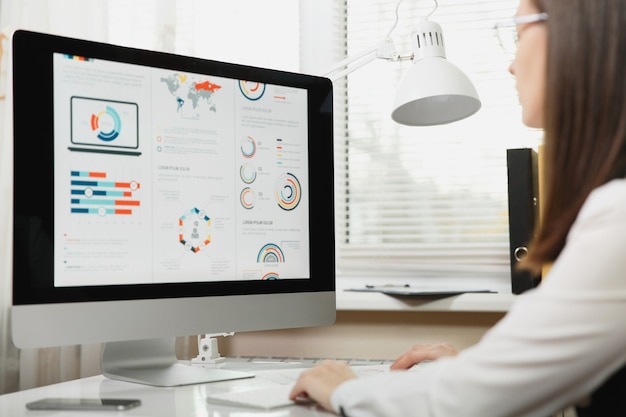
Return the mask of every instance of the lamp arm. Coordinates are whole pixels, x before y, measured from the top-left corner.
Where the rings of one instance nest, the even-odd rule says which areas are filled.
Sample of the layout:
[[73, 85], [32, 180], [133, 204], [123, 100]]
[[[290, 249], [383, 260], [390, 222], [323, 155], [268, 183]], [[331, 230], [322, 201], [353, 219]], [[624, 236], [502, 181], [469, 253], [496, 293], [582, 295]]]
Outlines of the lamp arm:
[[395, 61], [402, 59], [400, 55], [396, 51], [391, 39], [386, 39], [371, 47], [362, 51], [358, 54], [348, 57], [341, 61], [332, 69], [324, 74], [324, 76], [330, 78], [333, 82], [352, 72], [360, 68], [376, 59], [385, 59]]

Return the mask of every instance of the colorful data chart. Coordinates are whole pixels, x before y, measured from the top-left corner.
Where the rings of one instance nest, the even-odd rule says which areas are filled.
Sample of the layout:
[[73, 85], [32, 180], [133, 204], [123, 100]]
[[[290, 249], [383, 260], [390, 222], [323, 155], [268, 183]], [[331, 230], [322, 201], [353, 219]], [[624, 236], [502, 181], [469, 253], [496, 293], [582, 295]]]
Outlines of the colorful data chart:
[[292, 173], [286, 173], [279, 177], [276, 183], [275, 194], [278, 205], [284, 210], [289, 211], [295, 209], [298, 205], [301, 199], [301, 193], [302, 193], [300, 184], [297, 178]]
[[133, 215], [133, 208], [140, 207], [140, 200], [133, 198], [140, 188], [139, 182], [135, 181], [113, 181], [107, 180], [107, 172], [85, 171], [70, 171], [71, 213], [80, 214], [96, 214], [100, 216], [113, 215]]
[[207, 246], [211, 243], [211, 236], [210, 232], [211, 226], [211, 220], [205, 213], [197, 208], [193, 208], [182, 215], [179, 219], [179, 241], [185, 248], [193, 253], [196, 253]]
[[282, 249], [277, 245], [273, 243], [268, 243], [262, 247], [258, 254], [257, 259], [257, 263], [281, 263], [285, 261], [284, 255]]
[[81, 61], [92, 61], [92, 59], [83, 56], [67, 54], [63, 54], [64, 58], [72, 60]]
[[241, 191], [240, 196], [240, 203], [242, 207], [248, 210], [250, 210], [255, 207], [254, 206], [256, 201], [256, 195], [253, 190], [249, 187], [246, 187]]
[[242, 181], [246, 184], [251, 184], [255, 181], [257, 176], [257, 172], [254, 166], [254, 165], [247, 163], [241, 165], [240, 170], [240, 177]]
[[[119, 136], [121, 129], [121, 120], [117, 111], [112, 107], [107, 105], [104, 110], [96, 114], [91, 114], [91, 127], [92, 131], [96, 132], [98, 139], [107, 142], [113, 141]], [[111, 123], [101, 125], [100, 120], [108, 117]], [[102, 125], [107, 125], [107, 127], [100, 126]]]
[[256, 141], [250, 136], [245, 136], [240, 143], [240, 149], [243, 157], [247, 159], [251, 159], [255, 156], [257, 149]]
[[256, 101], [262, 98], [265, 92], [266, 88], [266, 84], [252, 81], [240, 80], [239, 83], [239, 88], [241, 92], [245, 98], [251, 101]]
[[268, 272], [262, 276], [261, 279], [262, 280], [279, 280], [280, 278], [279, 274], [276, 272]]

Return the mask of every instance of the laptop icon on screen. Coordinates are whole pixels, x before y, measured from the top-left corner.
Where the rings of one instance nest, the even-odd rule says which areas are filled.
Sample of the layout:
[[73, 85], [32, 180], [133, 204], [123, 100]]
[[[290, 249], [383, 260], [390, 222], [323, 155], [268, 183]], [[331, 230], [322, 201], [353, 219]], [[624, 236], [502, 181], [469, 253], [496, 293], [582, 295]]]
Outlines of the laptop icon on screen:
[[138, 156], [142, 154], [139, 150], [138, 119], [138, 107], [137, 103], [108, 100], [97, 98], [73, 96], [71, 100], [71, 146], [67, 148], [72, 151], [102, 153], [107, 153]]

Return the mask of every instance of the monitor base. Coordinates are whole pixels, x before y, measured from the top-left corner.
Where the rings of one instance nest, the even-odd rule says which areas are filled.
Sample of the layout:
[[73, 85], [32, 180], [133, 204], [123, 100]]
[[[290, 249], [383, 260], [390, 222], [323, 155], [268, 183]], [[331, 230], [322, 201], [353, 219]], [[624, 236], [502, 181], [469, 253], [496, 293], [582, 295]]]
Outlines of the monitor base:
[[209, 368], [187, 365], [179, 362], [175, 353], [175, 338], [165, 338], [105, 343], [101, 358], [101, 367], [103, 375], [107, 378], [153, 386], [168, 387], [205, 383], [255, 377], [253, 373], [234, 370], [227, 370], [216, 368]]

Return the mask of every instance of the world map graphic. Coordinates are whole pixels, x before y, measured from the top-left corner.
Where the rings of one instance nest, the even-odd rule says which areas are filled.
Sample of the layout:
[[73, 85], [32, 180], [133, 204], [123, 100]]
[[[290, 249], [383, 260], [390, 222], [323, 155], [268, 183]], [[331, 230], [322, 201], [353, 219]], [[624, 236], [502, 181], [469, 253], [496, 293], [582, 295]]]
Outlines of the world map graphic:
[[190, 106], [194, 110], [199, 110], [200, 107], [206, 105], [209, 111], [213, 112], [217, 112], [217, 108], [213, 100], [215, 94], [223, 87], [206, 79], [191, 75], [176, 73], [169, 76], [161, 78], [161, 82], [165, 84], [176, 101], [176, 110], [180, 113]]

